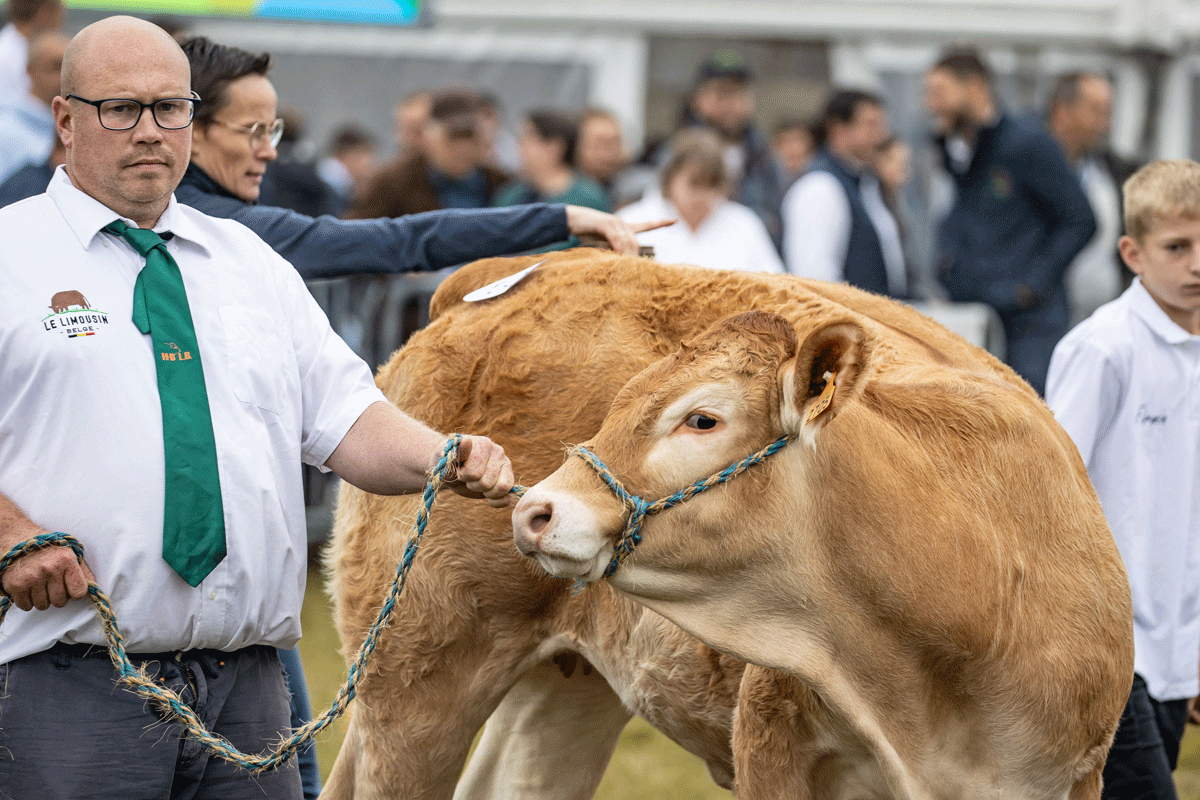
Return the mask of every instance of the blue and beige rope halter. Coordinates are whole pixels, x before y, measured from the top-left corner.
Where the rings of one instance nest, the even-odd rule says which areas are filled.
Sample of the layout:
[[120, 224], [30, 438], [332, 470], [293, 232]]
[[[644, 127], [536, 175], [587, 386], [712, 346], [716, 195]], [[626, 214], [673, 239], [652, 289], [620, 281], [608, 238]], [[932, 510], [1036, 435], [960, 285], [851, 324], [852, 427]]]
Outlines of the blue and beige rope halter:
[[[578, 456], [596, 471], [602, 480], [617, 496], [628, 511], [625, 527], [614, 548], [614, 555], [602, 576], [609, 578], [641, 541], [641, 529], [646, 517], [677, 505], [714, 486], [724, 483], [782, 449], [797, 437], [785, 434], [758, 451], [716, 473], [664, 498], [651, 502], [628, 491], [599, 457], [587, 447], [581, 445], [571, 448], [568, 457]], [[830, 406], [836, 387], [837, 373], [826, 372], [824, 376], [826, 382], [825, 387], [805, 415], [804, 423], [811, 423]]]
[[614, 556], [606, 568], [603, 577], [610, 577], [641, 541], [641, 529], [646, 517], [677, 505], [713, 487], [724, 483], [780, 450], [794, 440], [795, 436], [782, 436], [770, 444], [738, 462], [667, 497], [651, 502], [628, 491], [595, 453], [583, 446], [577, 446], [571, 449], [570, 456], [578, 456], [596, 471], [602, 480], [617, 496], [628, 511], [625, 527], [614, 547]]

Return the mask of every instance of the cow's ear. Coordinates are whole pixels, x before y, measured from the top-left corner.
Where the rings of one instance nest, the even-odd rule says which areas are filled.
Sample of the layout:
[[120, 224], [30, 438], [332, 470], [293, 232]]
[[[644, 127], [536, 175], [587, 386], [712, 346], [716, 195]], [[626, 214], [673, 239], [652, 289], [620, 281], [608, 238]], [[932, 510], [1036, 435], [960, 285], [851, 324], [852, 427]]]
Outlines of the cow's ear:
[[860, 391], [869, 356], [869, 338], [865, 330], [855, 322], [843, 321], [825, 325], [810, 333], [800, 345], [794, 359], [783, 365], [781, 377], [783, 385], [783, 405], [781, 419], [786, 430], [793, 434], [810, 436], [834, 419], [847, 402]]

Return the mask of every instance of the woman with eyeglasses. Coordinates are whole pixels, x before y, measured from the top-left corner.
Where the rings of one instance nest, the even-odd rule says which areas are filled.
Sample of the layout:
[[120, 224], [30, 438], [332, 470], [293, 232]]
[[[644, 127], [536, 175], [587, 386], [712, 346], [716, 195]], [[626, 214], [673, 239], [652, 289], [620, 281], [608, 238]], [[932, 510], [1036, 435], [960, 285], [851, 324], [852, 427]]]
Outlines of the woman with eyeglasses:
[[337, 277], [351, 274], [432, 271], [486, 257], [524, 252], [566, 240], [573, 234], [603, 238], [618, 252], [637, 254], [636, 229], [612, 215], [579, 206], [534, 204], [505, 209], [451, 210], [372, 220], [341, 220], [331, 216], [309, 217], [286, 209], [256, 205], [266, 164], [275, 159], [283, 124], [277, 117], [277, 96], [267, 74], [271, 64], [269, 53], [256, 54], [197, 36], [181, 44], [191, 64], [193, 90], [200, 98], [195, 109], [190, 166], [175, 193], [177, 200], [213, 216], [235, 219], [253, 230], [308, 279]]
[[[277, 116], [277, 95], [267, 75], [271, 56], [216, 44], [203, 36], [181, 43], [191, 65], [193, 93], [201, 98], [195, 103], [190, 164], [175, 194], [177, 200], [212, 216], [235, 219], [254, 231], [308, 279], [337, 277], [351, 274], [432, 271], [486, 257], [524, 252], [568, 239], [573, 234], [605, 238], [616, 251], [637, 254], [636, 233], [670, 221], [631, 226], [612, 215], [579, 206], [534, 204], [502, 209], [449, 210], [374, 220], [341, 220], [331, 216], [309, 217], [286, 209], [256, 205], [266, 165], [275, 159], [283, 127]], [[293, 725], [298, 725], [312, 716], [298, 650], [279, 651], [293, 691]], [[312, 744], [300, 751], [300, 764], [306, 800], [316, 797], [320, 786]]]

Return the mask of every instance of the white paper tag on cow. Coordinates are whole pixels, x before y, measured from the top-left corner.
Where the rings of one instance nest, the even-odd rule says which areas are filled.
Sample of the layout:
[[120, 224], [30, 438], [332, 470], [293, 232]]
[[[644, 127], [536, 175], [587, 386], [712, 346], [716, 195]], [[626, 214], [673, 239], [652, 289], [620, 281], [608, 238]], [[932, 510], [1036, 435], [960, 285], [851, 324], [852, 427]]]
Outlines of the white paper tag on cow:
[[529, 267], [464, 295], [463, 300], [470, 302], [475, 302], [493, 298], [505, 293], [540, 265], [545, 264], [545, 258]]

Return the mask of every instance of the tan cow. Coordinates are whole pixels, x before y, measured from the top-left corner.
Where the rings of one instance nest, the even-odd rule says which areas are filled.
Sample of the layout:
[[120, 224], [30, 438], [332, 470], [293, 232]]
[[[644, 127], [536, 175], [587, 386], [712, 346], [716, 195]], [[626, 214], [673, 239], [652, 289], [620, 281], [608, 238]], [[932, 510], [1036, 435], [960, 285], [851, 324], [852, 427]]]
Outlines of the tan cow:
[[[742, 475], [645, 521], [642, 543], [608, 581], [624, 594], [667, 617], [714, 648], [750, 661], [741, 684], [734, 730], [735, 792], [746, 798], [1100, 798], [1101, 771], [1132, 677], [1131, 609], [1124, 570], [1075, 447], [1033, 391], [1000, 364], [911, 311], [850, 289], [814, 286], [789, 292], [779, 278], [778, 300], [724, 320], [630, 380], [589, 447], [629, 491], [649, 500], [669, 495], [786, 435], [797, 440]], [[526, 494], [514, 513], [515, 543], [555, 576], [593, 581], [602, 577], [625, 525], [626, 510], [583, 458], [573, 458]]]
[[[705, 760], [720, 783], [732, 780], [731, 726], [745, 667], [738, 659], [715, 653], [663, 619], [598, 582], [576, 593], [566, 581], [549, 578], [513, 548], [510, 516], [505, 512], [450, 496], [440, 499], [393, 623], [383, 636], [353, 710], [350, 730], [323, 798], [450, 798], [473, 735], [511, 687], [516, 686], [489, 727], [456, 797], [590, 798], [624, 721], [635, 711]], [[690, 270], [583, 250], [554, 255], [509, 293], [481, 304], [461, 303], [462, 295], [531, 264], [534, 259], [491, 260], [465, 267], [445, 282], [433, 301], [433, 321], [382, 369], [378, 381], [391, 400], [440, 429], [488, 433], [507, 448], [522, 483], [535, 483], [563, 463], [565, 445], [594, 436], [618, 391], [634, 374], [734, 311], [753, 308], [822, 310], [833, 306], [897, 320], [934, 341], [948, 335], [939, 327], [886, 301], [841, 287], [781, 277]], [[356, 651], [386, 592], [416, 514], [418, 498], [380, 498], [345, 487], [327, 560], [339, 631], [348, 654]], [[561, 652], [582, 654], [603, 674], [564, 676], [548, 659]], [[949, 350], [1013, 383], [1017, 379], [985, 356], [955, 339]], [[760, 679], [743, 697], [779, 696], [768, 680]], [[666, 514], [688, 514], [686, 505]]]

